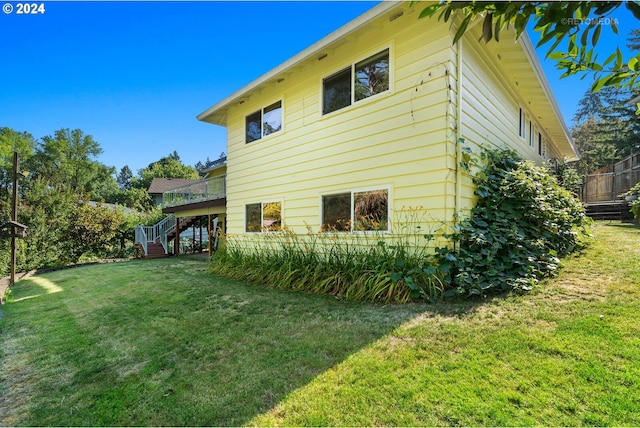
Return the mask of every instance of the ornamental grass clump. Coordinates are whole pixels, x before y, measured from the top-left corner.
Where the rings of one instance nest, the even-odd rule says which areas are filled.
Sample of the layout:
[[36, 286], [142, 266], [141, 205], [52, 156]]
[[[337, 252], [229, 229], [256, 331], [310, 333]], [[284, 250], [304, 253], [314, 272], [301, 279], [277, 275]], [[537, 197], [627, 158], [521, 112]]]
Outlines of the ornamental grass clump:
[[522, 159], [513, 151], [504, 149], [486, 150], [482, 155], [483, 166], [474, 179], [478, 200], [469, 217], [454, 227], [455, 233], [450, 236], [455, 244], [455, 248], [444, 247], [436, 250], [440, 257], [440, 270], [446, 274], [450, 287], [444, 295], [484, 295], [492, 291], [511, 290], [530, 290], [542, 277], [555, 275], [560, 263], [560, 258], [574, 252], [589, 241], [591, 220], [586, 215], [582, 205], [573, 194], [564, 188], [543, 168]]
[[403, 210], [403, 224], [397, 223], [393, 232], [349, 233], [334, 231], [322, 231], [315, 234], [308, 226], [306, 234], [299, 234], [285, 226], [281, 231], [227, 237], [226, 245], [218, 251], [212, 259], [211, 270], [214, 274], [279, 288], [332, 295], [344, 299], [402, 303], [417, 298], [434, 298], [442, 292], [442, 284], [434, 272], [423, 269], [425, 261], [429, 258], [429, 243], [434, 234], [423, 234], [421, 222], [425, 216], [423, 208]]

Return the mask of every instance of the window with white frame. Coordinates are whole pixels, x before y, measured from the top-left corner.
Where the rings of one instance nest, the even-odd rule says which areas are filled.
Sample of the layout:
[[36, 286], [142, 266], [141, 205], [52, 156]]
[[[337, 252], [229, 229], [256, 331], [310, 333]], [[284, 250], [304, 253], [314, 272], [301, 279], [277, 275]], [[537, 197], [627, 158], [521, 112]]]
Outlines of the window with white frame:
[[267, 232], [280, 230], [282, 226], [282, 206], [281, 202], [265, 202], [261, 203], [247, 204], [245, 207], [245, 232]]
[[358, 231], [389, 231], [389, 193], [387, 189], [379, 189], [377, 190], [347, 192], [322, 196], [322, 230], [343, 232]]
[[381, 52], [339, 71], [323, 80], [323, 114], [325, 114], [341, 109], [361, 100], [365, 99], [389, 89], [389, 49], [386, 49]]
[[526, 115], [523, 109], [521, 107], [519, 110], [519, 136], [524, 139], [526, 138]]
[[270, 105], [247, 116], [246, 117], [246, 144], [260, 139], [263, 137], [279, 131], [282, 129], [282, 101], [278, 101]]
[[543, 138], [541, 133], [539, 132], [538, 131], [537, 138], [538, 153], [541, 157], [543, 153]]
[[535, 147], [535, 126], [533, 122], [534, 121], [529, 120], [528, 134], [528, 138], [530, 147]]

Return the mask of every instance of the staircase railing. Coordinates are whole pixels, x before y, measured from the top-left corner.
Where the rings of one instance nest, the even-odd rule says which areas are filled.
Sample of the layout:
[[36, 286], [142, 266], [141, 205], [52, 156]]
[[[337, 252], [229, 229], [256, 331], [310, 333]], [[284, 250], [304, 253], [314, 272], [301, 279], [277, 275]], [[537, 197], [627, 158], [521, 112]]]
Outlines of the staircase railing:
[[168, 236], [175, 228], [175, 216], [171, 214], [162, 220], [154, 225], [150, 226], [146, 226], [138, 225], [135, 230], [135, 242], [140, 244], [146, 255], [148, 252], [148, 243], [158, 242], [159, 241], [162, 245], [166, 254], [168, 254]]

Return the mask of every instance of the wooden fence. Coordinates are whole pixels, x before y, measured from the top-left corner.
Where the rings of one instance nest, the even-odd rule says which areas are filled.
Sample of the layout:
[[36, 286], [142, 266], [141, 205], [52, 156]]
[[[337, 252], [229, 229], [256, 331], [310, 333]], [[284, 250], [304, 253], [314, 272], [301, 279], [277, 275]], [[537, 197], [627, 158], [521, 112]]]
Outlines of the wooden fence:
[[584, 203], [614, 201], [620, 198], [620, 194], [626, 192], [634, 185], [640, 181], [640, 153], [636, 153], [631, 155], [610, 167], [602, 169], [595, 173], [589, 174], [585, 178], [582, 190], [582, 199]]

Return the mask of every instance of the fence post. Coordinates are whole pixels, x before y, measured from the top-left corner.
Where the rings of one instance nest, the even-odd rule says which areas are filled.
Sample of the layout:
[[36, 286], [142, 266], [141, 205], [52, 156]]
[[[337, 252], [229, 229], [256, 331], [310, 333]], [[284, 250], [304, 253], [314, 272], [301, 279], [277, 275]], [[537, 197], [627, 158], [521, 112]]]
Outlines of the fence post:
[[180, 252], [180, 225], [180, 221], [178, 216], [176, 216], [175, 219], [175, 228], [174, 249], [174, 254], [179, 256]]

